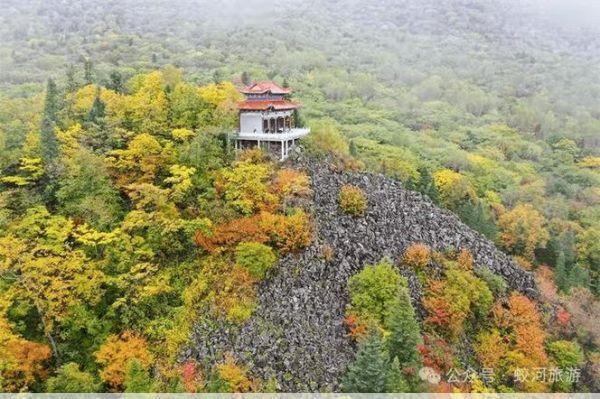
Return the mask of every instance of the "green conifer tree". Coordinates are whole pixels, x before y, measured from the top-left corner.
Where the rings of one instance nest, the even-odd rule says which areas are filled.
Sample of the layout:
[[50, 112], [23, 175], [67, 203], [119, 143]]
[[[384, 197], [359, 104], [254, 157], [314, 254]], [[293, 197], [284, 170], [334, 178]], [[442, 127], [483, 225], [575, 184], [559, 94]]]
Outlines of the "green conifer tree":
[[366, 337], [360, 342], [358, 352], [355, 360], [349, 367], [347, 372], [342, 381], [342, 387], [345, 392], [376, 393], [381, 393], [386, 391], [386, 386], [389, 368], [389, 355], [386, 351], [380, 336], [374, 333]]
[[411, 388], [404, 375], [401, 368], [400, 363], [397, 357], [395, 357], [391, 364], [387, 377], [386, 386], [386, 392], [391, 393], [402, 393], [411, 392]]
[[419, 180], [416, 185], [416, 190], [425, 195], [435, 204], [440, 204], [439, 195], [434, 183], [431, 173], [427, 167], [422, 166], [418, 168], [419, 176]]
[[43, 116], [41, 125], [40, 134], [42, 157], [46, 165], [50, 164], [58, 157], [59, 147], [55, 129], [58, 121], [59, 103], [59, 96], [57, 87], [53, 79], [48, 79]]
[[55, 376], [48, 378], [46, 384], [47, 392], [54, 393], [91, 393], [98, 392], [102, 385], [90, 374], [80, 370], [79, 365], [75, 363], [67, 363], [60, 367], [57, 371]]
[[98, 89], [93, 103], [89, 113], [88, 112], [87, 121], [96, 124], [102, 124], [103, 120], [105, 116], [105, 110], [106, 106], [100, 97], [100, 89]]
[[112, 71], [109, 76], [109, 80], [106, 86], [109, 89], [114, 91], [118, 93], [123, 93], [124, 91], [124, 85], [123, 78], [120, 72], [116, 71]]
[[555, 272], [555, 282], [558, 288], [562, 291], [567, 292], [570, 286], [568, 272], [566, 267], [565, 256], [563, 251], [559, 251], [556, 259]]
[[388, 316], [385, 321], [386, 328], [390, 334], [386, 340], [386, 346], [391, 358], [397, 358], [402, 367], [419, 367], [420, 357], [417, 351], [417, 347], [421, 342], [420, 328], [416, 318], [415, 312], [410, 299], [407, 288], [402, 287], [397, 301], [393, 303], [388, 311]]
[[248, 86], [251, 83], [251, 79], [250, 75], [247, 71], [243, 71], [241, 75], [241, 79], [244, 85]]
[[125, 393], [145, 393], [152, 392], [154, 389], [153, 384], [148, 372], [144, 369], [139, 361], [135, 359], [129, 362], [127, 373], [125, 377]]
[[85, 84], [92, 84], [94, 80], [93, 71], [93, 64], [91, 60], [89, 59], [84, 59], [84, 76]]

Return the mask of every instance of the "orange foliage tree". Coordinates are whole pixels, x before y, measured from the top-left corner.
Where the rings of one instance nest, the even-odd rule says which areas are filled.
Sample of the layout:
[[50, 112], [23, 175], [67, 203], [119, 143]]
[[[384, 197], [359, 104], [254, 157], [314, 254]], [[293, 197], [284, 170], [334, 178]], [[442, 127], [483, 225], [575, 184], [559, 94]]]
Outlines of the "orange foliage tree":
[[49, 347], [45, 345], [23, 339], [12, 332], [8, 323], [4, 317], [0, 315], [0, 392], [17, 392], [29, 389], [37, 381], [47, 377], [46, 362], [51, 358], [51, 351]]
[[513, 382], [513, 376], [520, 370], [525, 370], [531, 375], [536, 368], [547, 366], [548, 361], [544, 346], [546, 335], [542, 328], [539, 314], [533, 301], [526, 297], [517, 293], [513, 293], [506, 303], [497, 303], [492, 311], [495, 328], [480, 333], [475, 347], [479, 360], [484, 367], [494, 369], [498, 385], [514, 383], [518, 389], [530, 392], [543, 392], [548, 388], [543, 381], [538, 381], [533, 378], [529, 378], [524, 381]]
[[405, 251], [402, 259], [404, 264], [408, 265], [416, 270], [421, 270], [425, 268], [429, 262], [431, 258], [431, 252], [430, 248], [426, 245], [421, 243], [414, 243], [409, 246]]
[[152, 364], [153, 357], [148, 348], [146, 340], [142, 337], [130, 331], [126, 331], [119, 335], [110, 335], [105, 342], [95, 354], [96, 361], [101, 366], [100, 377], [115, 391], [122, 390], [129, 364], [130, 361], [136, 359], [145, 370]]
[[290, 215], [282, 215], [265, 212], [253, 216], [237, 219], [217, 226], [208, 232], [198, 231], [195, 235], [195, 243], [212, 254], [225, 250], [232, 250], [239, 242], [248, 242], [269, 243], [283, 252], [291, 252], [309, 245], [312, 237], [310, 222], [305, 212], [298, 210]]

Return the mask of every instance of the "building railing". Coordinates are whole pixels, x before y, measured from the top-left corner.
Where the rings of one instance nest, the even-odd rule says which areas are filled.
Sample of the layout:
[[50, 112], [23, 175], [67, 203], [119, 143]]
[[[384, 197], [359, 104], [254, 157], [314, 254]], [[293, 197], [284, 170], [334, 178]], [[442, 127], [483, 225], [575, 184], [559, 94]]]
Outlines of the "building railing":
[[272, 133], [246, 132], [239, 132], [236, 137], [240, 139], [257, 140], [278, 140], [295, 139], [306, 135], [310, 133], [310, 128], [293, 128], [282, 131], [284, 132]]

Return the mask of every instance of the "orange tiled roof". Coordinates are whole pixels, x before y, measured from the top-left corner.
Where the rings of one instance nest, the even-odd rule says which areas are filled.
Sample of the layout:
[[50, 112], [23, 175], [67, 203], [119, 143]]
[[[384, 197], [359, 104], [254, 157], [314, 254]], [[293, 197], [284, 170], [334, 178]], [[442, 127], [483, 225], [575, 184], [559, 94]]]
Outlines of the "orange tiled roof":
[[300, 104], [295, 102], [284, 100], [247, 100], [238, 103], [238, 108], [241, 110], [267, 110], [271, 109], [278, 110], [286, 110], [299, 108]]
[[241, 90], [242, 93], [247, 94], [261, 94], [269, 92], [273, 94], [290, 94], [292, 90], [284, 88], [275, 83], [271, 81], [263, 81], [261, 82], [255, 82], [247, 86]]

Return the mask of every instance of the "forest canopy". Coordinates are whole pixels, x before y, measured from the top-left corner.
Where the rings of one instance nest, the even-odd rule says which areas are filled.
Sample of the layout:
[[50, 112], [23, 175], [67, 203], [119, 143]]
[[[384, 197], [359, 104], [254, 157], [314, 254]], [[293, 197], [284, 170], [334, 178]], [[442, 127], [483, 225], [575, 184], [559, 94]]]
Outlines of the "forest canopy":
[[[257, 306], [257, 288], [284, 255], [301, 251], [315, 239], [310, 212], [297, 205], [311, 196], [310, 179], [305, 173], [274, 162], [257, 150], [235, 155], [229, 142], [238, 125], [239, 87], [255, 80], [273, 80], [294, 89], [294, 98], [304, 104], [296, 121], [313, 129], [302, 145], [310, 157], [334, 159], [343, 168], [382, 173], [454, 213], [512, 257], [519, 266], [534, 273], [540, 290], [540, 303], [507, 289], [505, 280], [474, 267], [467, 253], [437, 253], [423, 245], [409, 247], [396, 265], [386, 258], [350, 279], [346, 323], [358, 356], [341, 386], [390, 392], [423, 389], [410, 370], [424, 365], [446, 372], [457, 358], [452, 352], [464, 336], [473, 342], [472, 361], [507, 374], [517, 366], [597, 367], [600, 276], [600, 36], [597, 25], [557, 25], [555, 16], [539, 13], [534, 3], [511, 1], [365, 1], [268, 3], [263, 1], [213, 3], [202, 1], [6, 1], [0, 14], [0, 354], [0, 391], [128, 391], [268, 391], [275, 388], [227, 353], [218, 364], [178, 363], [178, 356], [195, 322], [219, 322], [236, 329], [251, 317]], [[518, 385], [498, 374], [495, 384], [474, 383], [462, 389], [569, 391], [572, 384]], [[355, 219], [364, 217], [370, 206], [361, 190], [349, 185], [339, 194], [340, 207]], [[420, 303], [410, 303], [405, 279], [397, 269], [414, 272], [425, 293]], [[376, 306], [370, 288], [381, 285], [390, 296]], [[362, 369], [373, 361], [383, 379], [374, 379]], [[434, 263], [438, 274], [428, 275]]]

